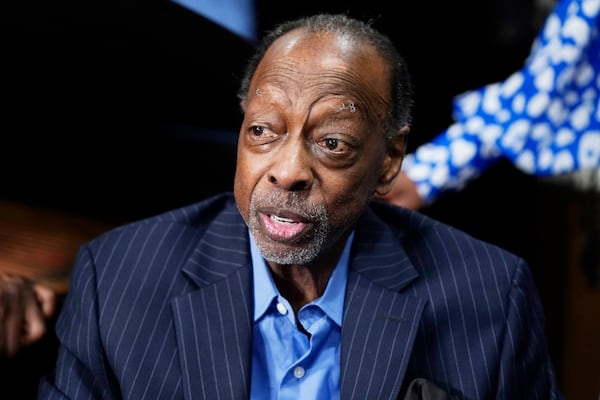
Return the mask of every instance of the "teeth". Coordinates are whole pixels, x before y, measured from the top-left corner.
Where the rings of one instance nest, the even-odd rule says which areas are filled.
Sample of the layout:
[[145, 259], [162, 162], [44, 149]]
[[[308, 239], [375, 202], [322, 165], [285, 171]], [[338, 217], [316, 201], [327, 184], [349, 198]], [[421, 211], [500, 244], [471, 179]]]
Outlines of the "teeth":
[[286, 223], [291, 224], [296, 222], [294, 220], [285, 218], [279, 217], [275, 215], [271, 215], [270, 218], [275, 221], [278, 222], [282, 223]]

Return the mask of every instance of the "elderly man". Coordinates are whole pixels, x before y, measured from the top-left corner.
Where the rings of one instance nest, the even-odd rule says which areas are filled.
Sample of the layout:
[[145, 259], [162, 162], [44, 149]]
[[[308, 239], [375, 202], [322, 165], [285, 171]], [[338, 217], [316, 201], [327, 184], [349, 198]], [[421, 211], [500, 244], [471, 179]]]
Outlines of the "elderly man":
[[438, 398], [559, 399], [546, 345], [542, 313], [534, 284], [524, 260], [417, 213], [372, 199], [389, 191], [401, 166], [410, 120], [410, 88], [405, 63], [388, 39], [366, 24], [342, 15], [318, 15], [284, 24], [265, 37], [242, 82], [240, 95], [244, 118], [239, 134], [238, 157], [233, 196], [225, 194], [108, 232], [81, 248], [68, 296], [56, 328], [61, 344], [55, 377], [42, 383], [39, 398], [218, 399], [395, 399], [418, 392], [437, 393]]

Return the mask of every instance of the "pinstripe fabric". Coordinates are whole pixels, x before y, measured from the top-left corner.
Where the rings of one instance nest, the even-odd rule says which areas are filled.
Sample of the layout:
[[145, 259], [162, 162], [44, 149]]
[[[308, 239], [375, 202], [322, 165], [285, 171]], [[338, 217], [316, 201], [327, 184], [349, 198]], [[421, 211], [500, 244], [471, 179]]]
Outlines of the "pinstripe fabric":
[[[114, 230], [81, 247], [73, 274], [72, 285], [56, 328], [61, 344], [55, 377], [41, 384], [39, 399], [243, 399], [249, 396], [251, 356], [252, 309], [251, 266], [246, 228], [230, 196], [221, 196]], [[414, 377], [426, 378], [467, 399], [557, 399], [551, 366], [546, 353], [542, 312], [530, 275], [523, 261], [497, 248], [471, 239], [463, 234], [416, 213], [376, 203], [359, 222], [352, 251], [342, 332], [341, 399], [395, 399]]]

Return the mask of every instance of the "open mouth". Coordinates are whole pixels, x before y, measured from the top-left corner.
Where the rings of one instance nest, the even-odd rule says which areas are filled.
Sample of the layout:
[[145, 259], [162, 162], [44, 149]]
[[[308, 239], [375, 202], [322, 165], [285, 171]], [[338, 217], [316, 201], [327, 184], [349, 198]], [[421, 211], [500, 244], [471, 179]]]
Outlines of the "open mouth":
[[298, 216], [290, 214], [285, 215], [272, 213], [261, 213], [262, 224], [265, 229], [266, 235], [273, 240], [278, 241], [292, 241], [296, 240], [303, 235], [303, 234], [310, 225], [310, 224], [304, 221]]

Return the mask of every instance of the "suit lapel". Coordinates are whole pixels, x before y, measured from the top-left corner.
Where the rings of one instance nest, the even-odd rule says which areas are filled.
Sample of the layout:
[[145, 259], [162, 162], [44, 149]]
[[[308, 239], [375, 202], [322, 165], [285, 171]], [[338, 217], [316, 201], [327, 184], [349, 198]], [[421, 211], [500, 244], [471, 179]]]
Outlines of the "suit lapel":
[[249, 269], [243, 269], [233, 277], [176, 299], [172, 306], [176, 325], [179, 356], [183, 378], [184, 392], [187, 399], [240, 399], [249, 397], [252, 335], [250, 307], [251, 299], [248, 292], [238, 297], [236, 293], [245, 291], [246, 282], [250, 282]]
[[184, 391], [186, 399], [240, 399], [249, 397], [252, 342], [252, 309], [251, 271], [246, 228], [236, 209], [231, 207], [221, 214], [206, 230], [183, 270], [198, 289], [174, 299], [172, 303], [172, 309], [176, 331], [180, 366], [182, 371]]
[[352, 272], [349, 277], [345, 314], [342, 329], [341, 384], [341, 399], [393, 398], [399, 393], [404, 377], [425, 301], [410, 295], [401, 295], [379, 287], [372, 282]]
[[418, 277], [417, 273], [404, 249], [399, 243], [403, 239], [398, 232], [393, 232], [369, 211], [366, 216], [360, 220], [355, 240], [348, 279], [342, 332], [341, 377], [341, 399], [372, 398], [395, 398], [399, 393], [410, 357], [419, 322], [426, 302], [403, 290], [408, 284]]

